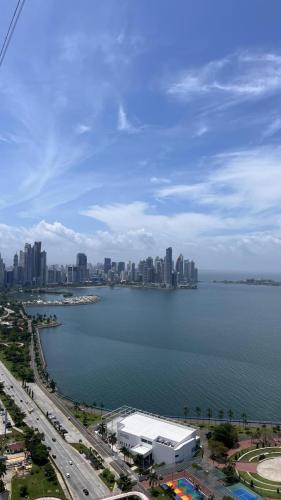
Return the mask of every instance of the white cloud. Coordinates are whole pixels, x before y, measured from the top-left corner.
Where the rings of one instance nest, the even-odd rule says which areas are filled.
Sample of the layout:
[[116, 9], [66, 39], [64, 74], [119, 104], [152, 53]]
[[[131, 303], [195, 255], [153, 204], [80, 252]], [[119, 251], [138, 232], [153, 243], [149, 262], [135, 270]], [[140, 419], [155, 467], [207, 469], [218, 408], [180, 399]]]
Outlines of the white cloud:
[[85, 124], [81, 123], [80, 123], [75, 127], [75, 131], [78, 135], [82, 135], [91, 131], [91, 127]]
[[130, 134], [138, 132], [140, 130], [135, 127], [132, 124], [129, 120], [125, 111], [122, 105], [120, 103], [119, 107], [118, 116], [118, 122], [117, 127], [118, 131], [122, 132], [126, 132]]
[[197, 96], [220, 94], [224, 95], [229, 98], [239, 99], [262, 97], [276, 92], [280, 92], [281, 86], [281, 58], [279, 54], [261, 53], [254, 54], [248, 53], [238, 53], [230, 55], [224, 59], [210, 62], [203, 66], [186, 70], [176, 79], [169, 85], [167, 90], [169, 94], [188, 99]]
[[170, 179], [163, 177], [155, 177], [155, 176], [150, 178], [150, 182], [153, 184], [169, 184], [171, 182]]
[[195, 137], [200, 137], [204, 135], [209, 131], [209, 127], [205, 125], [200, 125], [196, 130], [194, 134]]
[[173, 197], [190, 199], [195, 200], [200, 206], [208, 204], [213, 210], [230, 209], [242, 209], [250, 214], [255, 213], [259, 213], [266, 210], [279, 210], [281, 199], [281, 148], [264, 147], [255, 149], [235, 152], [217, 156], [210, 162], [212, 167], [211, 172], [204, 177], [201, 182], [194, 184], [171, 185], [157, 190], [155, 194], [156, 198], [169, 198]]
[[270, 123], [265, 130], [263, 134], [263, 137], [266, 138], [270, 137], [274, 135], [281, 130], [281, 119], [279, 118], [275, 118], [274, 120], [270, 122]]

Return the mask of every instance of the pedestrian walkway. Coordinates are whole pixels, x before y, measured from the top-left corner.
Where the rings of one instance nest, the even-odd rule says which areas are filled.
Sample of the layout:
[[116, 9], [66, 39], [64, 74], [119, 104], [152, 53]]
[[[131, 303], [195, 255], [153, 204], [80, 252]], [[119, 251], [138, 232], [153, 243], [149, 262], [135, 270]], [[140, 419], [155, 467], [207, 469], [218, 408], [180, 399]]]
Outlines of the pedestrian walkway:
[[237, 471], [247, 472], [256, 473], [257, 471], [257, 464], [253, 462], [236, 462], [235, 467]]

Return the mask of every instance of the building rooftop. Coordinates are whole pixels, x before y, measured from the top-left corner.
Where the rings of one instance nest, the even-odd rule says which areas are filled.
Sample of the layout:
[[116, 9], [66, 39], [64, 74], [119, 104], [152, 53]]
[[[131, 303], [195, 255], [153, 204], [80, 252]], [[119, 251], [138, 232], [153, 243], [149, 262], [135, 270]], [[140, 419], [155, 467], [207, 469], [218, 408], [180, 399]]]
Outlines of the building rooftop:
[[189, 427], [152, 416], [144, 414], [139, 412], [135, 412], [122, 419], [119, 424], [118, 427], [120, 431], [146, 438], [151, 441], [155, 441], [156, 439], [160, 442], [157, 438], [162, 437], [165, 445], [165, 441], [171, 442], [173, 446], [186, 440], [189, 440], [191, 436], [196, 430], [195, 428]]

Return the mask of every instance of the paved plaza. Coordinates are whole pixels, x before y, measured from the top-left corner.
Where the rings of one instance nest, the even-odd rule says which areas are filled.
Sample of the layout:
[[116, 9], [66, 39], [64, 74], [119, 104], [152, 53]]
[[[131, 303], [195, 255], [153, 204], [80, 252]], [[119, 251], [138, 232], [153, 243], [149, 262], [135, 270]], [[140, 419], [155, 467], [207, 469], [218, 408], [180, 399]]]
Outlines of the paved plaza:
[[258, 464], [257, 466], [257, 470], [258, 474], [259, 474], [266, 479], [273, 481], [281, 482], [281, 457], [277, 457], [271, 459], [265, 460]]

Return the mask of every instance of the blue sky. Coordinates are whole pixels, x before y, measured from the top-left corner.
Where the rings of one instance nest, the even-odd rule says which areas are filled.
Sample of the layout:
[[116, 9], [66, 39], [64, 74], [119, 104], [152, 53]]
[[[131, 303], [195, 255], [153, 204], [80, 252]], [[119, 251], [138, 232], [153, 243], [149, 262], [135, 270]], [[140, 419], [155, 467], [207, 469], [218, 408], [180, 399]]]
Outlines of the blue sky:
[[[102, 2], [93, 0], [27, 0], [0, 73], [0, 251], [6, 258], [28, 241], [40, 238], [48, 251], [50, 263], [73, 262], [76, 251], [85, 251], [93, 263], [108, 255], [118, 260], [161, 254], [168, 245], [196, 260], [201, 268], [272, 270], [279, 266], [281, 251], [281, 100], [281, 40], [280, 27], [281, 5], [279, 0], [160, 0], [106, 0]], [[0, 36], [2, 41], [17, 0], [4, 0], [0, 19]]]

